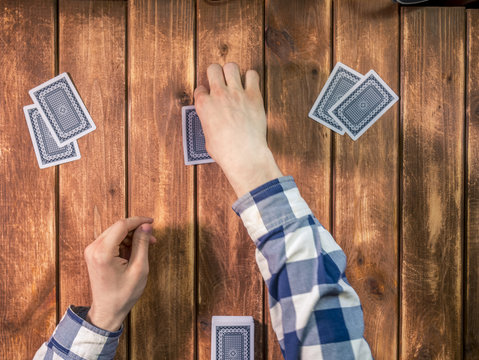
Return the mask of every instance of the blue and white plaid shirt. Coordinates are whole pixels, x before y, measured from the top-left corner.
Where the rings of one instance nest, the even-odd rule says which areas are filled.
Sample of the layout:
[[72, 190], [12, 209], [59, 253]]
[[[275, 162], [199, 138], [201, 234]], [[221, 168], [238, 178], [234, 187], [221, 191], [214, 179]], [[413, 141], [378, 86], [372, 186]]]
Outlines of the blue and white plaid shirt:
[[[363, 314], [358, 296], [345, 278], [346, 256], [327, 230], [319, 223], [301, 196], [292, 177], [281, 177], [265, 184], [242, 197], [233, 205], [233, 209], [241, 218], [256, 246], [256, 260], [262, 275], [268, 287], [271, 322], [280, 344], [285, 359], [373, 359], [369, 347], [363, 336], [364, 329]], [[76, 308], [70, 307], [51, 337], [38, 351], [34, 359], [113, 359], [122, 329], [114, 333], [99, 329], [84, 321], [88, 308]]]

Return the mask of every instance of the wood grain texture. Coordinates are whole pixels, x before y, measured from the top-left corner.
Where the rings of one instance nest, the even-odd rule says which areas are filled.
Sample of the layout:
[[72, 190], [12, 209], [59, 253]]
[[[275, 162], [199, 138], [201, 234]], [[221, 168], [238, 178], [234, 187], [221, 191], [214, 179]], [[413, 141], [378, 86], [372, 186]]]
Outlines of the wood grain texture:
[[479, 10], [467, 10], [467, 17], [467, 87], [466, 100], [467, 106], [466, 113], [467, 135], [467, 196], [466, 211], [467, 215], [466, 230], [466, 252], [467, 256], [465, 260], [466, 272], [465, 282], [466, 290], [465, 326], [464, 353], [465, 359], [469, 360], [477, 359], [479, 355], [479, 310], [477, 304], [479, 297]]
[[[125, 112], [125, 38], [126, 30], [125, 3], [110, 1], [88, 1], [60, 0], [59, 5], [59, 71], [69, 73], [92, 118], [96, 125], [97, 129], [78, 140], [81, 155], [81, 159], [61, 166], [59, 170], [59, 252], [60, 274], [60, 314], [71, 304], [89, 306], [91, 302], [91, 296], [86, 265], [83, 254], [84, 249], [106, 229], [116, 221], [125, 217]], [[126, 358], [128, 354], [126, 336], [122, 336], [116, 358]]]
[[[395, 359], [397, 355], [398, 303], [398, 142], [398, 105], [395, 105], [356, 141], [351, 140], [346, 133], [344, 136], [334, 135], [334, 217], [333, 231], [335, 239], [348, 256], [346, 275], [360, 297], [364, 312], [365, 336], [376, 359]], [[334, 2], [334, 64], [339, 60], [364, 75], [373, 68], [395, 92], [399, 94], [398, 64], [399, 59], [398, 36], [399, 19], [397, 6], [389, 0], [342, 0]]]
[[463, 193], [464, 174], [463, 170], [464, 108], [465, 11], [461, 8], [402, 8], [401, 101], [401, 113], [403, 128], [402, 207], [402, 221], [401, 318], [401, 359], [460, 359], [462, 355], [462, 291]]
[[130, 1], [129, 6], [129, 58], [129, 212], [130, 216], [141, 215], [154, 217], [154, 234], [159, 242], [151, 247], [149, 256], [150, 268], [148, 284], [140, 300], [133, 309], [131, 316], [131, 359], [193, 359], [195, 355], [195, 315], [194, 282], [195, 251], [194, 228], [194, 168], [184, 166], [181, 129], [181, 106], [191, 104], [194, 84], [194, 0], [175, 0], [151, 1]]
[[[330, 230], [330, 192], [331, 160], [330, 156], [331, 140], [331, 133], [329, 129], [308, 118], [307, 114], [328, 77], [331, 69], [331, 0], [278, 1], [274, 0], [267, 0], [265, 10], [265, 27], [266, 99], [268, 119], [268, 141], [276, 160], [283, 173], [294, 177], [302, 195], [323, 226]], [[264, 309], [268, 326], [267, 359], [281, 359], [282, 356], [277, 338], [270, 325], [269, 306]]]
[[43, 342], [48, 338], [55, 327], [56, 311], [55, 250], [55, 168], [40, 169], [37, 162], [22, 107], [32, 103], [27, 91], [53, 76], [55, 63], [54, 34], [54, 22], [55, 6], [54, 1], [23, 1], [2, 1], [0, 8], [0, 244], [1, 248], [0, 259], [0, 359], [30, 359]]
[[[255, 359], [263, 359], [263, 315], [263, 290], [262, 279], [255, 262], [254, 247], [239, 218], [230, 208], [236, 197], [226, 178], [216, 164], [198, 165], [197, 172], [198, 254], [198, 343], [199, 359], [210, 359], [211, 319], [212, 315], [251, 315], [255, 320]], [[220, 63], [237, 62], [243, 75], [249, 68], [257, 70], [262, 78], [263, 71], [263, 2], [259, 0], [237, 0], [220, 2], [203, 0], [199, 0], [197, 6], [197, 68], [198, 84], [207, 85], [206, 70], [209, 65], [214, 62]]]

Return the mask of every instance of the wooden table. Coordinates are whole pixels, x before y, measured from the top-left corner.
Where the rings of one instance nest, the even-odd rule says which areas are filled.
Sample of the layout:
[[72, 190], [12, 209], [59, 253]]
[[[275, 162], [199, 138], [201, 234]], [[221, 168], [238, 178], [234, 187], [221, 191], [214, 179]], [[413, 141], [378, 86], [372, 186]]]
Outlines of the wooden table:
[[[136, 215], [153, 216], [158, 243], [151, 247], [149, 285], [128, 319], [117, 354], [117, 359], [209, 359], [211, 315], [251, 315], [256, 319], [255, 359], [281, 359], [280, 351], [270, 326], [265, 287], [254, 260], [254, 247], [237, 216], [229, 209], [236, 197], [216, 163], [195, 167], [183, 165], [180, 107], [192, 103], [194, 86], [206, 83], [205, 70], [210, 63], [236, 61], [244, 71], [251, 67], [260, 73], [268, 118], [268, 141], [283, 172], [294, 176], [302, 193], [321, 223], [331, 231], [348, 256], [348, 278], [361, 297], [365, 315], [365, 335], [376, 359], [478, 359], [479, 349], [479, 34], [479, 11], [460, 8], [400, 8], [389, 0], [266, 0], [160, 0], [156, 1], [0, 0], [0, 359], [27, 359], [48, 338], [69, 304], [88, 305], [91, 301], [83, 249], [118, 218]], [[70, 73], [98, 128], [78, 141], [82, 159], [59, 167], [39, 170], [21, 108], [31, 103], [27, 90], [62, 72]], [[400, 101], [357, 141], [335, 134], [306, 116], [337, 60], [363, 73], [374, 68], [400, 96]]]

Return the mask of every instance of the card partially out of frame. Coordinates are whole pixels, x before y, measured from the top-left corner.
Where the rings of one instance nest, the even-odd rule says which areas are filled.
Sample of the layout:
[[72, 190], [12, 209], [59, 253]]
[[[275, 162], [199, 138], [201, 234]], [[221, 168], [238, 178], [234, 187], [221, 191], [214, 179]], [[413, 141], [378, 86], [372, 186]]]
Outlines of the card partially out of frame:
[[211, 360], [254, 360], [254, 319], [250, 316], [212, 316]]

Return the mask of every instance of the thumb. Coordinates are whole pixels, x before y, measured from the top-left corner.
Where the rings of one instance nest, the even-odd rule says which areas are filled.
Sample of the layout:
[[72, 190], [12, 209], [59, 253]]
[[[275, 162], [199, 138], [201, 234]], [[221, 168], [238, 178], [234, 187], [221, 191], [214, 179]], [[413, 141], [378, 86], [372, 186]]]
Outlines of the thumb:
[[151, 234], [153, 229], [151, 224], [145, 223], [138, 227], [135, 231], [133, 235], [132, 242], [132, 246], [130, 260], [130, 267], [141, 267], [148, 263], [148, 249], [150, 241]]

